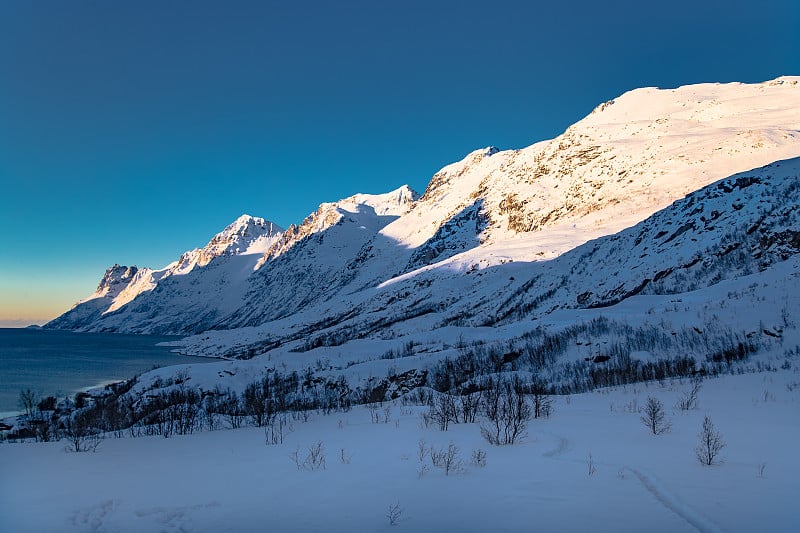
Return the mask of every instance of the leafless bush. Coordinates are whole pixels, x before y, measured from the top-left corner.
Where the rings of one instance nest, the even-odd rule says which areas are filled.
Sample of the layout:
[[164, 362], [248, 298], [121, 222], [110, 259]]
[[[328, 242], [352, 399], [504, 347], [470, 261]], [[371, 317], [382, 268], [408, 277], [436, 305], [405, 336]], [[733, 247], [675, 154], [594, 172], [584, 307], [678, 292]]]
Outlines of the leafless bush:
[[463, 472], [463, 462], [460, 457], [460, 450], [452, 441], [447, 448], [438, 449], [431, 447], [428, 453], [431, 459], [431, 463], [434, 467], [442, 469], [446, 475]]
[[428, 415], [433, 422], [443, 431], [447, 431], [449, 424], [458, 422], [458, 411], [455, 398], [448, 394], [439, 394], [434, 400], [429, 410]]
[[693, 380], [691, 389], [681, 395], [676, 405], [679, 410], [684, 411], [697, 409], [699, 391], [701, 390], [702, 384], [700, 380]]
[[420, 428], [424, 429], [428, 429], [433, 422], [429, 411], [421, 411], [419, 415], [420, 419]]
[[322, 470], [326, 468], [326, 460], [323, 442], [319, 441], [309, 448], [308, 454], [304, 462], [306, 469], [314, 471], [317, 470]]
[[[463, 463], [460, 457], [460, 450], [452, 441], [448, 446], [448, 448], [439, 452], [439, 460], [440, 466], [444, 471], [445, 475], [457, 474], [463, 472]], [[431, 454], [432, 458], [434, 453], [432, 450]]]
[[347, 454], [344, 448], [340, 448], [340, 462], [343, 464], [350, 464], [351, 460], [351, 456]]
[[244, 409], [237, 395], [232, 391], [228, 390], [222, 398], [217, 403], [217, 408], [218, 408], [231, 429], [235, 429], [241, 427], [245, 414]]
[[590, 451], [587, 460], [587, 469], [589, 477], [593, 476], [596, 472], [596, 465], [593, 458], [593, 457]]
[[374, 403], [367, 406], [370, 413], [370, 418], [373, 423], [380, 423], [379, 405]]
[[297, 421], [301, 421], [305, 423], [309, 422], [311, 420], [311, 416], [312, 412], [311, 409], [307, 409], [303, 408], [305, 409], [300, 409], [292, 412], [292, 416], [293, 420]]
[[647, 400], [640, 419], [643, 423], [655, 435], [660, 435], [669, 432], [671, 428], [671, 423], [667, 418], [662, 402], [656, 398], [650, 396]]
[[471, 461], [471, 465], [482, 468], [486, 466], [487, 462], [487, 455], [485, 451], [481, 449], [476, 449], [472, 451]]
[[30, 389], [24, 389], [26, 390], [21, 390], [18, 399], [18, 405], [25, 411], [26, 420], [30, 421], [33, 415], [35, 407], [38, 401], [38, 395]]
[[476, 417], [480, 410], [482, 396], [480, 392], [462, 395], [459, 400], [461, 419], [463, 423], [475, 423]]
[[480, 425], [482, 436], [491, 444], [496, 445], [506, 445], [513, 444], [525, 436], [528, 422], [532, 415], [531, 409], [522, 392], [522, 385], [518, 380], [512, 381], [490, 381], [488, 390], [483, 393], [483, 410], [487, 420]]
[[397, 525], [401, 519], [404, 509], [401, 507], [399, 502], [389, 505], [388, 510], [386, 516], [390, 525], [393, 526]]
[[267, 419], [265, 419], [264, 432], [265, 430], [265, 441], [267, 445], [272, 445], [283, 444], [285, 436], [293, 430], [289, 417], [284, 413], [274, 414]]
[[436, 468], [443, 468], [444, 458], [446, 451], [443, 449], [438, 450], [432, 446], [429, 451], [429, 455], [432, 466]]
[[760, 463], [757, 468], [757, 477], [762, 478], [764, 477], [765, 467], [766, 469], [766, 463]]
[[418, 443], [417, 457], [420, 462], [423, 462], [426, 456], [428, 455], [429, 451], [426, 443], [424, 439], [420, 439]]
[[68, 443], [67, 450], [74, 452], [95, 452], [101, 443], [102, 438], [99, 431], [88, 421], [83, 413], [78, 412], [67, 418], [64, 425], [64, 429], [63, 433]]
[[706, 466], [711, 466], [721, 462], [719, 455], [721, 451], [726, 445], [723, 440], [721, 434], [716, 430], [710, 417], [705, 415], [701, 432], [698, 435], [700, 442], [695, 449], [696, 456], [700, 463]]
[[323, 443], [319, 441], [310, 446], [305, 457], [301, 461], [299, 446], [290, 454], [290, 458], [299, 470], [305, 470], [314, 471], [326, 469], [326, 457]]
[[541, 379], [537, 377], [532, 383], [530, 388], [532, 396], [533, 418], [548, 418], [551, 416], [553, 409], [553, 402], [547, 384]]

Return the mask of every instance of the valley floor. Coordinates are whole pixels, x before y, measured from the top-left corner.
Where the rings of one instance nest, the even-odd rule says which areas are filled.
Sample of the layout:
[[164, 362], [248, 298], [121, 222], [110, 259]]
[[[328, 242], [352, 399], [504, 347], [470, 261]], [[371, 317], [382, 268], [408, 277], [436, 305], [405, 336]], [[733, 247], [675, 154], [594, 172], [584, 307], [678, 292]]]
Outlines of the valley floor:
[[[478, 424], [457, 424], [445, 432], [422, 426], [420, 413], [427, 409], [389, 402], [376, 412], [381, 423], [372, 423], [372, 414], [365, 406], [327, 416], [315, 414], [307, 421], [296, 420], [284, 443], [266, 446], [263, 429], [251, 428], [200, 433], [189, 436], [105, 439], [95, 453], [65, 453], [65, 443], [0, 443], [0, 531], [29, 532], [54, 531], [130, 532], [153, 531], [342, 531], [616, 531], [799, 531], [800, 462], [796, 448], [800, 435], [800, 372], [789, 370], [706, 379], [699, 396], [699, 409], [683, 412], [671, 409], [680, 395], [690, 388], [689, 382], [650, 383], [556, 399], [553, 417], [531, 422], [523, 443], [502, 447], [490, 446], [481, 436]], [[704, 467], [696, 460], [694, 452], [704, 415], [709, 415], [726, 442], [720, 466]], [[663, 401], [672, 424], [671, 432], [658, 436], [650, 434], [637, 413], [650, 395]], [[417, 455], [421, 439], [427, 448], [441, 449], [455, 443], [464, 468], [448, 475]], [[290, 456], [298, 447], [301, 460], [315, 442], [323, 442], [327, 468], [314, 471], [297, 467]], [[475, 449], [486, 451], [486, 466], [470, 464]], [[395, 525], [386, 517], [396, 504]], [[589, 475], [589, 454], [597, 470]]]

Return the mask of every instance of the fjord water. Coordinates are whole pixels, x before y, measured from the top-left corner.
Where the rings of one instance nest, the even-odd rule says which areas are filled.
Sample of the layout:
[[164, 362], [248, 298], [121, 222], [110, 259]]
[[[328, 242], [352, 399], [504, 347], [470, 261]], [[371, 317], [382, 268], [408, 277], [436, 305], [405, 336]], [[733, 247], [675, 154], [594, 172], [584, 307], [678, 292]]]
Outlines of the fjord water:
[[18, 401], [20, 390], [29, 388], [42, 396], [55, 395], [60, 399], [64, 396], [89, 387], [128, 378], [157, 366], [210, 362], [216, 359], [181, 356], [171, 352], [169, 347], [157, 346], [156, 343], [177, 339], [169, 336], [137, 335], [106, 333], [79, 333], [55, 330], [0, 328], [0, 414], [18, 411]]

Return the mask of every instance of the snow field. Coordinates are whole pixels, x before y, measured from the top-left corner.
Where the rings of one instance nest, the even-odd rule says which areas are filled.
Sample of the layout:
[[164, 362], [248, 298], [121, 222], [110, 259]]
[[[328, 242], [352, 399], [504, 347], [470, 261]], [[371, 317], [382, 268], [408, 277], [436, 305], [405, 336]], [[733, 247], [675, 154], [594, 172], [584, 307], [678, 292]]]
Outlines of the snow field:
[[[672, 410], [679, 396], [692, 386], [687, 381], [641, 384], [556, 399], [553, 418], [531, 421], [524, 443], [502, 447], [491, 446], [480, 436], [478, 424], [457, 424], [446, 432], [422, 427], [420, 415], [426, 408], [389, 401], [376, 411], [381, 423], [373, 423], [370, 409], [360, 406], [347, 413], [313, 414], [307, 422], [298, 419], [282, 444], [267, 446], [263, 428], [203, 432], [188, 436], [105, 439], [95, 453], [66, 453], [63, 443], [1, 443], [0, 466], [3, 476], [0, 498], [0, 531], [133, 531], [553, 531], [613, 530], [618, 531], [797, 531], [800, 523], [794, 500], [800, 492], [800, 463], [793, 448], [800, 435], [800, 374], [794, 369], [704, 380], [697, 410], [682, 412]], [[693, 454], [704, 416], [708, 414], [728, 445], [722, 450], [722, 465], [702, 467]], [[651, 395], [662, 401], [673, 426], [671, 432], [656, 437], [647, 431], [637, 411]], [[453, 442], [459, 449], [464, 471], [449, 474], [431, 465], [429, 454], [419, 461], [419, 443], [441, 450]], [[326, 469], [299, 469], [290, 457], [296, 449], [301, 461], [316, 442], [324, 443]], [[486, 467], [469, 464], [474, 449], [486, 451]], [[387, 519], [390, 506], [398, 504], [401, 510], [395, 527]], [[597, 470], [589, 476], [589, 453]], [[340, 462], [342, 448], [349, 463]], [[386, 424], [384, 406], [391, 412]]]

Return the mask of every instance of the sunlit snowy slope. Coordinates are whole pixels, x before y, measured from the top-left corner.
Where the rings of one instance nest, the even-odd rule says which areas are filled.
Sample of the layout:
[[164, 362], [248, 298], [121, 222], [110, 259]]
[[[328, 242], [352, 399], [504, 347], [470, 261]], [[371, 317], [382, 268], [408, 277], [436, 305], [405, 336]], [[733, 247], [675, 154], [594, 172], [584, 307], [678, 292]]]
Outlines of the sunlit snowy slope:
[[274, 350], [304, 350], [360, 340], [397, 338], [452, 326], [497, 326], [543, 318], [558, 309], [609, 306], [637, 294], [682, 292], [714, 285], [721, 280], [763, 270], [797, 252], [796, 189], [800, 151], [800, 77], [785, 77], [759, 84], [700, 84], [665, 90], [647, 88], [634, 90], [603, 104], [559, 137], [519, 150], [480, 149], [435, 174], [421, 197], [406, 186], [384, 195], [358, 195], [322, 206], [299, 225], [284, 231], [260, 219], [241, 217], [202, 249], [189, 252], [163, 270], [112, 267], [95, 293], [47, 326], [80, 330], [196, 334], [181, 346], [188, 353], [249, 357]]

